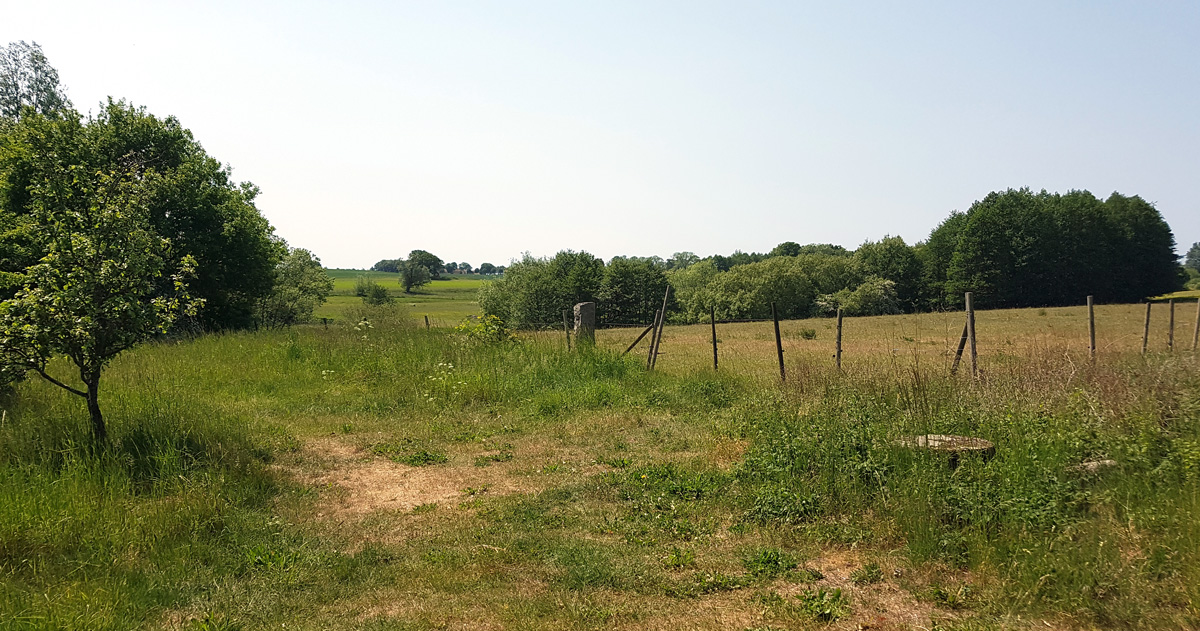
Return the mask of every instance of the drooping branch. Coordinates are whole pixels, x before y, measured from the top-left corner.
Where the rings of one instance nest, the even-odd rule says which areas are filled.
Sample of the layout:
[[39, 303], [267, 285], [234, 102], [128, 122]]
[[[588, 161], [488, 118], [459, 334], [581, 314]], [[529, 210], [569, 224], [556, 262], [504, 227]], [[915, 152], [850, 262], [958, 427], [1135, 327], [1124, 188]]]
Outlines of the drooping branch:
[[87, 393], [79, 390], [67, 385], [51, 376], [43, 369], [39, 367], [34, 367], [34, 370], [43, 378], [51, 383], [60, 387], [72, 393], [82, 397], [87, 397]]

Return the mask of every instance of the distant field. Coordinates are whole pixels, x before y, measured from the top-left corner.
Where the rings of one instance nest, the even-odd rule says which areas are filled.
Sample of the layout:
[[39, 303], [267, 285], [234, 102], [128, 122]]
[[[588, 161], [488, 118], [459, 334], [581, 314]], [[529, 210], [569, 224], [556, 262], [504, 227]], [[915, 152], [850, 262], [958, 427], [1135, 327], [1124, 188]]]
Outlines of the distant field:
[[[949, 367], [962, 332], [965, 316], [960, 312], [845, 318], [843, 330], [843, 365], [846, 370], [864, 369], [884, 361], [893, 364]], [[1034, 355], [1057, 355], [1085, 361], [1088, 349], [1087, 307], [979, 311], [977, 315], [977, 349], [984, 367], [1018, 363]], [[721, 368], [740, 374], [775, 375], [778, 369], [773, 326], [771, 322], [718, 324], [719, 360]], [[782, 321], [781, 332], [788, 370], [803, 370], [832, 366], [835, 347], [835, 320], [831, 318]], [[1097, 352], [1102, 357], [1140, 351], [1146, 306], [1142, 304], [1096, 306]], [[710, 325], [666, 326], [657, 368], [682, 374], [711, 368], [712, 358]], [[1176, 351], [1190, 350], [1195, 318], [1195, 303], [1176, 306], [1174, 343]], [[1149, 350], [1166, 351], [1169, 319], [1167, 305], [1155, 305], [1152, 310]], [[606, 349], [624, 350], [642, 330], [632, 328], [599, 330], [597, 343]], [[634, 352], [646, 357], [647, 337]], [[812, 340], [801, 336], [806, 329], [816, 335]]]
[[399, 303], [407, 306], [413, 318], [423, 321], [424, 316], [428, 315], [435, 326], [454, 326], [470, 315], [479, 314], [477, 294], [485, 279], [477, 275], [455, 276], [448, 280], [435, 280], [410, 294], [405, 294], [399, 283], [399, 275], [395, 273], [340, 269], [325, 270], [334, 280], [334, 292], [323, 306], [318, 309], [314, 316], [341, 319], [347, 308], [359, 306], [362, 302], [361, 298], [354, 295], [355, 284], [359, 275], [364, 275], [387, 288], [389, 293]]

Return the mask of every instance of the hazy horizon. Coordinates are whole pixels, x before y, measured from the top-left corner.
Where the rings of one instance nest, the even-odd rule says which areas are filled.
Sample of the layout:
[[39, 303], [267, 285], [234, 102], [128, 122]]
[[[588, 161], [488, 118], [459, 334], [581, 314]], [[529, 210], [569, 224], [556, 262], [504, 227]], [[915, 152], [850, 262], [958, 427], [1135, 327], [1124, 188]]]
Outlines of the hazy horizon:
[[525, 252], [547, 257], [562, 249], [585, 250], [601, 257], [766, 252], [782, 241], [856, 246], [892, 233], [914, 244], [954, 210], [964, 210], [991, 191], [1026, 187], [1058, 192], [1084, 188], [1102, 199], [1116, 191], [1155, 203], [1173, 229], [1180, 254], [1200, 238], [1200, 206], [1191, 190], [1200, 162], [1200, 42], [1200, 5], [1185, 2], [1133, 3], [1022, 2], [970, 7], [956, 3], [816, 5], [789, 3], [505, 3], [209, 3], [201, 4], [47, 2], [6, 7], [0, 42], [38, 41], [78, 110], [92, 113], [107, 96], [127, 100], [160, 117], [175, 116], [213, 156], [264, 191], [257, 205], [290, 245], [311, 249], [329, 268], [361, 268], [423, 248], [448, 261], [505, 265]]

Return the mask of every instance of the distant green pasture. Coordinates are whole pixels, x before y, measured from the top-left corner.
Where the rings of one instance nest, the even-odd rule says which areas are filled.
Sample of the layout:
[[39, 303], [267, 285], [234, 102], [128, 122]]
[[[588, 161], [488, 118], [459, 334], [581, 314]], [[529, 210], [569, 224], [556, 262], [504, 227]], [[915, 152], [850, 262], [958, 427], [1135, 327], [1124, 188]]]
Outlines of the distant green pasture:
[[434, 326], [454, 326], [470, 315], [480, 314], [477, 300], [478, 292], [485, 279], [472, 275], [434, 281], [417, 289], [413, 293], [405, 294], [400, 286], [398, 273], [340, 269], [330, 269], [326, 272], [334, 279], [334, 291], [323, 306], [317, 309], [315, 316], [342, 319], [347, 309], [362, 305], [362, 299], [353, 294], [358, 277], [364, 275], [387, 288], [388, 292], [398, 303], [407, 306], [413, 318], [422, 322], [427, 315]]

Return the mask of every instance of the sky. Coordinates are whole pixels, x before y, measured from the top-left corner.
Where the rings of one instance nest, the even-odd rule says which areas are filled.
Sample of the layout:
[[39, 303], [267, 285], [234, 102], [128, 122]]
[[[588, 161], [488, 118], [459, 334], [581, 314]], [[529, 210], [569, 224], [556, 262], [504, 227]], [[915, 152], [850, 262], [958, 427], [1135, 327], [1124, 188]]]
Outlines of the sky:
[[0, 42], [37, 41], [78, 110], [93, 113], [108, 96], [131, 102], [158, 116], [175, 116], [213, 156], [262, 189], [257, 206], [291, 245], [311, 249], [328, 267], [361, 268], [423, 248], [446, 260], [503, 265], [523, 255], [551, 256], [561, 249], [584, 250], [601, 257], [768, 251], [781, 241], [856, 245], [891, 234], [919, 242], [948, 215], [995, 191], [1015, 188], [1136, 194], [1155, 204], [1173, 229], [1181, 253], [1200, 237], [1200, 2], [1011, 1], [1001, 2], [623, 2], [163, 2], [0, 0]]

